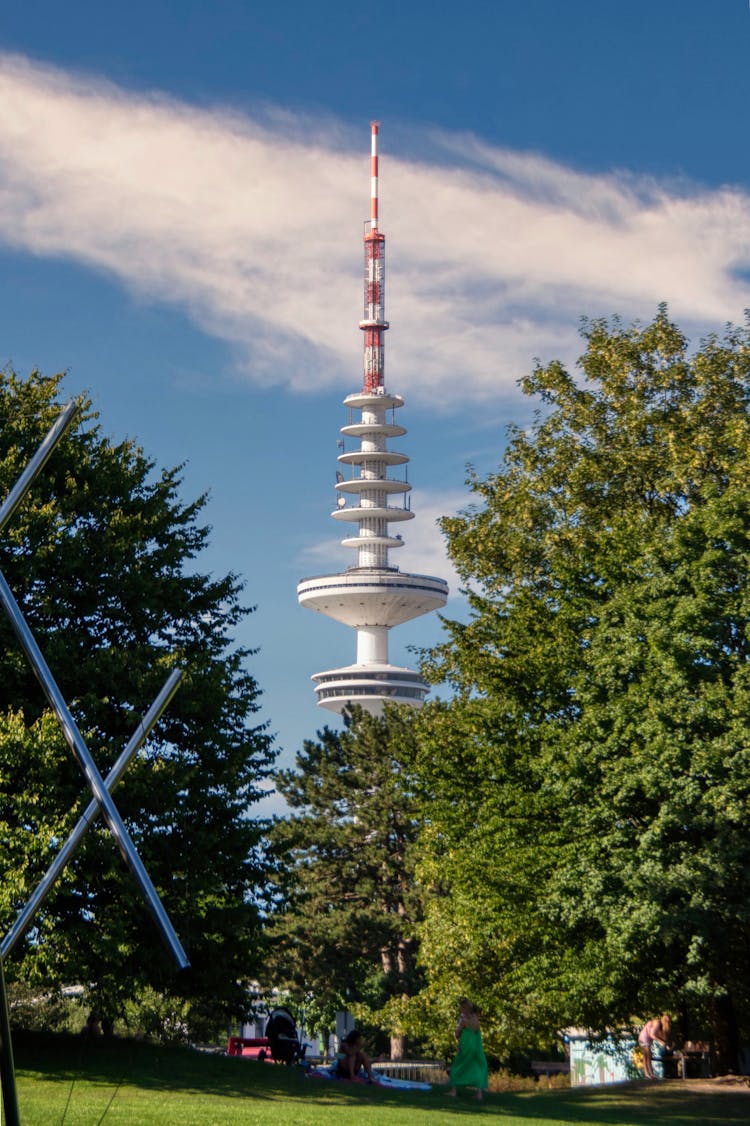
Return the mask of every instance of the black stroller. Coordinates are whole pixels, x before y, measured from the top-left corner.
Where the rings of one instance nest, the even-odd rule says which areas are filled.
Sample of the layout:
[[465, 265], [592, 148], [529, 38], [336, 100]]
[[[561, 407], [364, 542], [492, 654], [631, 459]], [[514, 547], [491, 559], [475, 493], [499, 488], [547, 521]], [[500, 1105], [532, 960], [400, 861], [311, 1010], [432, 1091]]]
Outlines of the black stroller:
[[292, 1014], [288, 1009], [282, 1006], [274, 1008], [270, 1014], [266, 1026], [265, 1035], [269, 1042], [270, 1053], [275, 1062], [291, 1065], [304, 1059], [306, 1047], [301, 1045]]

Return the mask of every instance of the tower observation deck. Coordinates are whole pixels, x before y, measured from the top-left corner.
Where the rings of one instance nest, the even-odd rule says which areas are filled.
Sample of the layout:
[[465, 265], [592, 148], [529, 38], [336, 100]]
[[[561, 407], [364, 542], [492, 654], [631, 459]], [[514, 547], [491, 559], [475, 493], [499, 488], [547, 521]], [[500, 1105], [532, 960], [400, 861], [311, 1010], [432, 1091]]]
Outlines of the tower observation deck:
[[331, 517], [351, 528], [341, 544], [357, 552], [356, 563], [341, 573], [302, 579], [297, 588], [299, 603], [357, 630], [356, 664], [313, 674], [318, 705], [340, 713], [350, 703], [378, 715], [386, 701], [421, 706], [429, 688], [417, 672], [388, 663], [389, 629], [444, 606], [449, 592], [446, 582], [439, 578], [402, 572], [389, 564], [389, 551], [403, 546], [402, 535], [391, 532], [391, 525], [400, 525], [414, 517], [407, 500], [411, 487], [405, 478], [388, 476], [409, 462], [408, 455], [388, 448], [389, 439], [402, 437], [407, 431], [394, 420], [405, 400], [387, 391], [384, 382], [384, 333], [389, 327], [384, 315], [385, 267], [385, 237], [378, 228], [378, 123], [371, 124], [371, 214], [364, 233], [365, 276], [364, 281], [364, 314], [359, 326], [364, 334], [364, 376], [362, 390], [344, 398], [350, 417], [340, 434], [356, 443], [355, 447], [338, 455], [337, 506]]

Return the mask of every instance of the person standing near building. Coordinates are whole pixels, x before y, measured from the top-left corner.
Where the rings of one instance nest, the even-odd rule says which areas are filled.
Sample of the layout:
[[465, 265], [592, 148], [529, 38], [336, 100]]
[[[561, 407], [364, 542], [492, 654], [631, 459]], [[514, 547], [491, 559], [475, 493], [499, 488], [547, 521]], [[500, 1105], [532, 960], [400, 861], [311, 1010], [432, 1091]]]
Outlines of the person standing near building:
[[667, 1044], [669, 1036], [669, 1018], [656, 1017], [648, 1020], [641, 1029], [638, 1038], [638, 1043], [642, 1050], [644, 1075], [649, 1079], [656, 1079], [653, 1064], [653, 1048], [654, 1042], [664, 1048]]

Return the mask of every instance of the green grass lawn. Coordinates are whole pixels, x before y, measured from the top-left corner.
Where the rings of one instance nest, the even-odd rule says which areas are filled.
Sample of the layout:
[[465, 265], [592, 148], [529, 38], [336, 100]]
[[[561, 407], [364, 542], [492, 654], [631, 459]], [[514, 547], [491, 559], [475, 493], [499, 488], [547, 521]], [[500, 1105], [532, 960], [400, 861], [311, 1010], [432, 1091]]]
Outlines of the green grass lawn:
[[439, 1089], [432, 1092], [389, 1091], [373, 1087], [305, 1079], [300, 1070], [175, 1048], [166, 1048], [123, 1040], [88, 1043], [76, 1037], [17, 1035], [14, 1041], [19, 1104], [22, 1126], [93, 1126], [103, 1120], [109, 1126], [121, 1124], [184, 1126], [269, 1126], [317, 1126], [326, 1122], [369, 1126], [424, 1126], [428, 1123], [458, 1123], [469, 1118], [495, 1118], [505, 1126], [567, 1126], [572, 1123], [601, 1126], [722, 1126], [730, 1122], [750, 1122], [750, 1090], [703, 1092], [688, 1083], [640, 1084], [607, 1089], [547, 1090], [489, 1095], [480, 1106], [468, 1094], [453, 1102]]

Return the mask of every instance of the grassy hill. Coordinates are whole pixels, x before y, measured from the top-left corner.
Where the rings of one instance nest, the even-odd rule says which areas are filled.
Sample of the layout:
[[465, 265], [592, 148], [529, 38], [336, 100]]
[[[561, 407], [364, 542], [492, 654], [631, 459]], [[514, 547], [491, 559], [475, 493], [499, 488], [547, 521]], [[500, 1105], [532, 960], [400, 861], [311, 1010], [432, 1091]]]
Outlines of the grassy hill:
[[560, 1090], [490, 1095], [480, 1106], [468, 1094], [453, 1102], [439, 1089], [432, 1092], [389, 1091], [368, 1086], [307, 1080], [300, 1070], [199, 1052], [184, 1048], [158, 1046], [126, 1040], [88, 1042], [74, 1036], [17, 1034], [14, 1043], [20, 1112], [23, 1126], [91, 1126], [103, 1122], [108, 1126], [178, 1126], [319, 1126], [334, 1123], [374, 1126], [421, 1126], [465, 1120], [467, 1116], [496, 1117], [506, 1126], [562, 1126], [574, 1122], [594, 1126], [716, 1126], [750, 1121], [750, 1090], [710, 1089], [691, 1083], [635, 1084], [625, 1088]]

